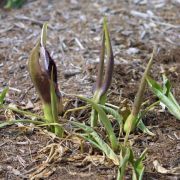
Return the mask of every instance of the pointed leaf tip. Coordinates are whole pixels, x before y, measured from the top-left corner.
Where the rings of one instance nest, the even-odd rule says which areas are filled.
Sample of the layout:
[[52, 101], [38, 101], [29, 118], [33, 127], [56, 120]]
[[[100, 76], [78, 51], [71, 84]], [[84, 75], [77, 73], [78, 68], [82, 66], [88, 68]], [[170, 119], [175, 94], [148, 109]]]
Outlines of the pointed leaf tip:
[[[55, 62], [53, 60], [50, 55], [45, 46], [46, 45], [47, 29], [47, 24], [46, 22], [43, 26], [41, 34], [41, 38], [38, 41], [36, 45], [33, 49], [30, 56], [28, 63], [29, 72], [34, 85], [40, 96], [44, 104], [45, 103], [51, 104], [50, 91], [51, 73], [53, 68], [53, 80], [55, 91], [59, 101], [61, 101], [61, 96], [60, 92], [58, 88], [57, 79], [57, 70]], [[44, 66], [41, 65], [39, 59], [41, 58], [42, 61]]]
[[[103, 24], [103, 35], [101, 48], [100, 61], [98, 70], [98, 74], [96, 84], [96, 92], [98, 91], [97, 95], [98, 93], [101, 96], [103, 96], [107, 91], [111, 84], [113, 71], [114, 64], [114, 60], [112, 48], [111, 44], [110, 37], [108, 30], [106, 17], [104, 17]], [[107, 66], [104, 77], [103, 79], [104, 65], [104, 64], [105, 50], [107, 54]]]
[[48, 74], [44, 71], [42, 69], [39, 62], [40, 54], [39, 56], [40, 46], [40, 41], [38, 41], [36, 45], [33, 49], [30, 56], [28, 63], [28, 67], [31, 78], [34, 85], [39, 94], [39, 95], [43, 101], [49, 103], [50, 101], [50, 97], [48, 91], [49, 93], [49, 79]]
[[41, 33], [41, 46], [45, 47], [47, 39], [47, 30], [48, 24], [46, 21], [43, 25]]
[[106, 71], [105, 74], [104, 83], [102, 89], [102, 95], [106, 93], [111, 84], [113, 72], [114, 64], [114, 58], [111, 44], [110, 37], [107, 25], [106, 18], [104, 20], [104, 28], [103, 28], [105, 39], [105, 44], [107, 55], [108, 60], [107, 65]]

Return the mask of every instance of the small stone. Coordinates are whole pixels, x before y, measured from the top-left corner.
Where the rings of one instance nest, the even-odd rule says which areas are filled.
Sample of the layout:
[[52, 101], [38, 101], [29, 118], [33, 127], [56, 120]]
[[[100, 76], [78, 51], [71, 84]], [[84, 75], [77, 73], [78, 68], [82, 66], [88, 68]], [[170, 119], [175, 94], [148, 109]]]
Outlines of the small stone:
[[138, 54], [140, 52], [138, 48], [130, 48], [127, 50], [127, 54], [131, 55], [134, 54]]

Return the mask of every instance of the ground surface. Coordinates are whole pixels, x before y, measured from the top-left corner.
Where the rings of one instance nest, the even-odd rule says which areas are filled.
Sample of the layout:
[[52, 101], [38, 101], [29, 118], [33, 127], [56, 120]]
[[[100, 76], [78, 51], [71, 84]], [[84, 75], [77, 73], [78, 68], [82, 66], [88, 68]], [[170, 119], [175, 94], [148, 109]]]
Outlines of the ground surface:
[[[61, 90], [65, 93], [77, 93], [85, 95], [89, 97], [92, 95], [92, 86], [96, 79], [97, 65], [99, 58], [99, 51], [101, 43], [101, 33], [103, 16], [107, 15], [115, 59], [115, 68], [111, 90], [108, 95], [110, 102], [120, 106], [123, 100], [127, 99], [130, 104], [133, 100], [142, 74], [154, 46], [157, 49], [151, 74], [156, 80], [161, 81], [161, 73], [163, 68], [172, 83], [174, 96], [180, 101], [179, 79], [180, 71], [180, 44], [179, 40], [180, 26], [180, 16], [179, 12], [180, 4], [178, 0], [164, 0], [140, 1], [136, 0], [128, 1], [117, 0], [107, 1], [93, 0], [87, 1], [79, 0], [54, 0], [50, 1], [46, 0], [40, 0], [34, 1], [32, 0], [24, 5], [22, 9], [6, 11], [0, 8], [0, 91], [6, 86], [10, 86], [10, 90], [6, 99], [6, 103], [15, 105], [21, 108], [28, 109], [37, 113], [41, 113], [39, 100], [31, 82], [27, 69], [27, 62], [30, 52], [37, 40], [39, 36], [43, 22], [49, 21], [48, 38], [48, 48], [57, 64], [58, 68], [58, 77]], [[0, 129], [0, 179], [24, 179], [28, 178], [67, 179], [114, 179], [116, 174], [117, 169], [111, 165], [87, 157], [89, 153], [92, 155], [90, 145], [86, 143], [85, 153], [80, 153], [78, 140], [70, 138], [62, 141], [54, 138], [51, 134], [46, 132], [45, 129], [31, 126], [15, 125], [7, 128]], [[169, 169], [180, 166], [180, 158], [179, 156], [180, 144], [179, 122], [166, 111], [164, 112], [157, 108], [155, 111], [148, 113], [144, 119], [144, 122], [156, 136], [154, 137], [137, 132], [135, 136], [131, 137], [134, 149], [137, 155], [146, 147], [148, 148], [148, 154], [145, 163], [146, 168], [145, 171], [144, 179], [178, 179], [178, 175], [174, 176], [170, 174], [163, 175], [157, 172], [152, 164], [155, 159], [165, 168]], [[2, 110], [0, 116], [0, 121], [10, 118], [20, 118], [22, 117], [12, 112]], [[153, 99], [153, 95], [148, 90], [145, 99]], [[50, 159], [50, 149], [55, 152], [56, 156]]]

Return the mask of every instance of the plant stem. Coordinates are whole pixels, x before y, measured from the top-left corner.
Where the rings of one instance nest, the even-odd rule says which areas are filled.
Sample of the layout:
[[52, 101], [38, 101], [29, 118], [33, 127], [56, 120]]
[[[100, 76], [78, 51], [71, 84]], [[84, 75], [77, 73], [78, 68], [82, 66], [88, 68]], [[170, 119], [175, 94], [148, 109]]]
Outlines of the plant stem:
[[[131, 131], [133, 131], [136, 126], [138, 122], [138, 114], [139, 114], [143, 99], [144, 91], [145, 93], [146, 81], [146, 77], [148, 74], [150, 70], [152, 63], [153, 59], [154, 49], [153, 52], [149, 61], [146, 68], [141, 80], [137, 94], [135, 98], [131, 113], [130, 114], [126, 120], [124, 126], [124, 130], [126, 133], [126, 135], [127, 137]], [[128, 137], [124, 138], [126, 139]]]
[[[43, 108], [44, 116], [46, 120], [47, 123], [54, 123], [54, 121], [52, 115], [51, 105], [46, 103], [43, 103]], [[54, 129], [54, 127], [52, 126], [50, 126], [51, 131], [54, 132], [55, 132]]]
[[148, 74], [152, 64], [153, 58], [153, 53], [151, 57], [151, 58], [148, 63], [145, 71], [142, 77], [139, 87], [137, 94], [135, 98], [134, 105], [133, 103], [132, 114], [135, 116], [137, 116], [140, 110], [143, 99], [143, 97], [146, 85], [146, 77]]

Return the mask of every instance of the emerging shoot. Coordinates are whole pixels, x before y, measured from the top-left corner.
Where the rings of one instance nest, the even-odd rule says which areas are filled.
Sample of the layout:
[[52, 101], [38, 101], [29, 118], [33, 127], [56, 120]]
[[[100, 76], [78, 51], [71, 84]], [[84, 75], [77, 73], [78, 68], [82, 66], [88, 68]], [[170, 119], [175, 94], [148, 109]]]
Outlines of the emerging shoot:
[[[44, 114], [45, 118], [47, 121], [47, 123], [57, 123], [57, 115], [63, 113], [63, 109], [62, 98], [60, 92], [58, 88], [57, 79], [57, 70], [55, 62], [54, 62], [46, 48], [46, 41], [47, 27], [47, 23], [45, 23], [42, 29], [41, 38], [33, 49], [30, 56], [28, 63], [29, 72], [34, 85], [42, 101]], [[56, 133], [56, 135], [62, 136], [62, 132], [60, 133], [56, 128], [60, 129], [60, 126], [51, 126], [51, 131], [55, 133]], [[40, 58], [42, 62], [41, 64], [40, 62]]]
[[[114, 60], [112, 48], [108, 31], [106, 18], [104, 18], [103, 27], [103, 36], [101, 49], [100, 62], [98, 71], [98, 75], [96, 83], [96, 89], [93, 97], [93, 101], [99, 104], [105, 105], [106, 100], [107, 92], [111, 84], [113, 71], [114, 64]], [[93, 127], [97, 126], [98, 118], [98, 114], [96, 110], [94, 109], [93, 108], [91, 115], [91, 127]], [[106, 51], [108, 60], [107, 65], [106, 72], [105, 70], [104, 81], [103, 79], [104, 61], [105, 53], [105, 49]]]
[[143, 100], [143, 96], [145, 91], [146, 83], [146, 78], [150, 70], [152, 64], [154, 51], [153, 51], [152, 55], [148, 63], [144, 73], [141, 80], [138, 91], [135, 98], [133, 105], [132, 110], [130, 114], [126, 120], [124, 126], [124, 130], [126, 133], [128, 138], [129, 133], [134, 130], [138, 122], [138, 117]]

